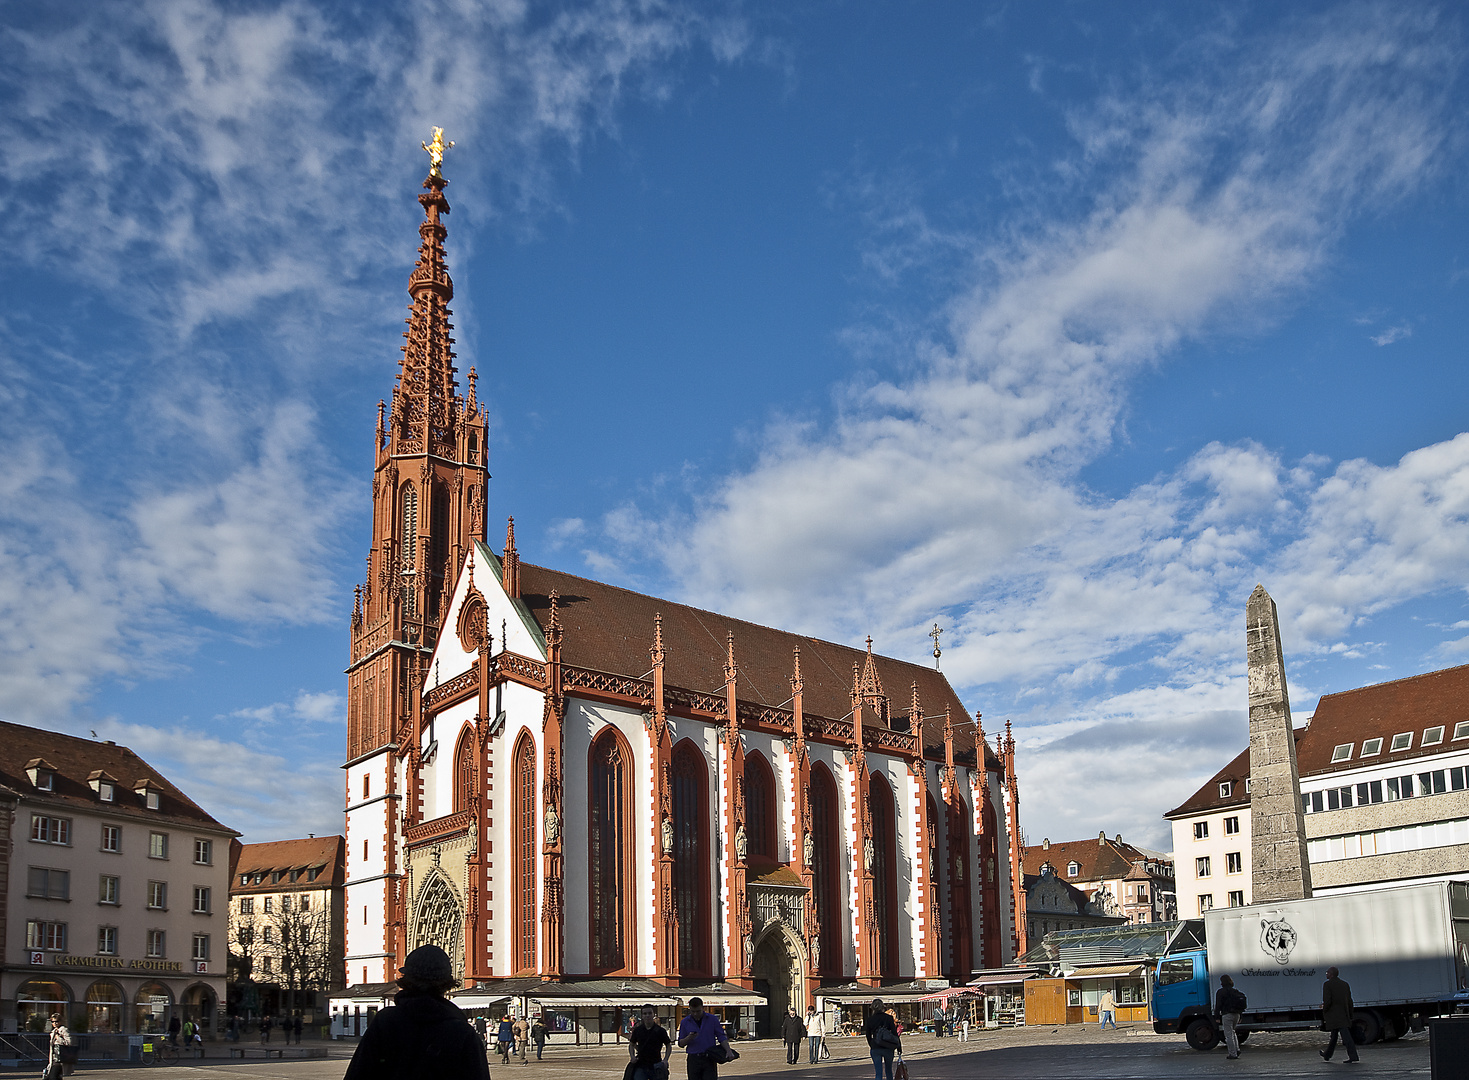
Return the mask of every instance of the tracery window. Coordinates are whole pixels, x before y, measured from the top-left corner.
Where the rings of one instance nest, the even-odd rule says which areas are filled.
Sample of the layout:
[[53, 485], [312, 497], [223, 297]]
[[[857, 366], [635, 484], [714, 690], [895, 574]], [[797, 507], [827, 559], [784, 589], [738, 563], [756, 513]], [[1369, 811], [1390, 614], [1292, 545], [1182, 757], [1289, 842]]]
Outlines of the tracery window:
[[949, 868], [953, 971], [967, 980], [972, 969], [973, 959], [971, 879], [974, 865], [971, 855], [971, 836], [972, 832], [966, 808], [956, 796], [955, 802], [946, 806], [949, 843]]
[[446, 952], [454, 966], [456, 977], [463, 974], [463, 956], [461, 944], [464, 920], [462, 904], [442, 871], [434, 871], [428, 878], [418, 898], [413, 930], [413, 948], [428, 944], [437, 945]]
[[472, 729], [466, 726], [461, 733], [456, 747], [454, 759], [453, 794], [453, 812], [458, 812], [469, 809], [471, 805], [471, 799], [475, 792], [475, 741]]
[[774, 777], [763, 755], [753, 751], [745, 760], [744, 772], [745, 788], [745, 817], [749, 855], [771, 860], [778, 858], [776, 801]]
[[814, 888], [821, 928], [820, 973], [841, 975], [843, 937], [842, 928], [846, 910], [842, 900], [841, 882], [843, 847], [836, 785], [827, 767], [818, 761], [811, 770], [810, 800], [815, 857], [813, 866]]
[[890, 787], [880, 775], [873, 775], [869, 789], [869, 806], [871, 822], [871, 837], [874, 846], [873, 875], [873, 896], [878, 928], [878, 946], [883, 971], [890, 975], [896, 974], [898, 930], [893, 921], [902, 913], [896, 883], [895, 807]]
[[418, 523], [418, 494], [412, 482], [404, 484], [402, 491], [402, 531], [401, 536], [402, 570], [412, 570], [416, 568]]
[[675, 747], [672, 757], [675, 910], [678, 918], [679, 967], [683, 974], [711, 975], [709, 922], [710, 918], [708, 854], [708, 765], [704, 755], [690, 740], [683, 740]]
[[633, 959], [630, 938], [632, 919], [630, 907], [633, 898], [632, 861], [630, 846], [631, 825], [629, 775], [630, 753], [614, 729], [607, 729], [594, 742], [591, 749], [589, 807], [589, 852], [591, 927], [591, 963], [594, 973], [601, 974], [627, 969]]
[[536, 969], [537, 897], [537, 768], [535, 744], [528, 732], [522, 732], [517, 744], [514, 757], [514, 793], [513, 826], [515, 842], [513, 871], [517, 922], [514, 932], [515, 967], [516, 971], [532, 971]]

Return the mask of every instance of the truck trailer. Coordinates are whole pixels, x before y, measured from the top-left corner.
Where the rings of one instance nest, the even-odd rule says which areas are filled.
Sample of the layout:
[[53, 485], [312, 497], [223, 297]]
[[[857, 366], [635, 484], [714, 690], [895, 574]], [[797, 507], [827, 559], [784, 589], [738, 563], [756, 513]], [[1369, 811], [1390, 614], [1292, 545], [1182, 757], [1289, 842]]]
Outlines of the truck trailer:
[[1397, 1038], [1409, 1029], [1421, 1030], [1423, 1019], [1469, 1007], [1469, 882], [1442, 881], [1213, 910], [1204, 914], [1204, 947], [1166, 948], [1153, 969], [1152, 1016], [1156, 1033], [1183, 1033], [1194, 1050], [1210, 1050], [1222, 1037], [1212, 1003], [1222, 974], [1230, 974], [1248, 1003], [1237, 1030], [1242, 1042], [1250, 1032], [1320, 1029], [1323, 985], [1328, 967], [1335, 966], [1352, 989], [1354, 1040], [1361, 1044]]

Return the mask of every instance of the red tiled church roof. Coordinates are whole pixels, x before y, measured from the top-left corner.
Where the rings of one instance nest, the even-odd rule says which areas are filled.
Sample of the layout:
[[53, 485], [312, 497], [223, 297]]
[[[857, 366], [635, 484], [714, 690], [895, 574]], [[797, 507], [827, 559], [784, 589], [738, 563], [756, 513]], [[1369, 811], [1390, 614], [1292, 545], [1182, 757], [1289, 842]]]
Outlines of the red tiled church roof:
[[[739, 698], [770, 706], [789, 706], [794, 647], [800, 646], [805, 712], [837, 720], [851, 713], [852, 664], [865, 664], [866, 651], [752, 623], [528, 563], [520, 563], [521, 599], [544, 633], [549, 621], [549, 593], [557, 591], [559, 616], [564, 632], [562, 659], [570, 665], [639, 678], [648, 672], [655, 614], [661, 614], [666, 655], [665, 679], [670, 686], [717, 694], [725, 684], [726, 635], [733, 632]], [[874, 664], [893, 715], [907, 714], [915, 681], [924, 713], [923, 744], [928, 757], [943, 757], [945, 708], [953, 723], [956, 756], [963, 764], [972, 764], [975, 743], [972, 719], [943, 674], [928, 667], [874, 654]], [[987, 756], [991, 771], [1002, 767], [991, 749]]]

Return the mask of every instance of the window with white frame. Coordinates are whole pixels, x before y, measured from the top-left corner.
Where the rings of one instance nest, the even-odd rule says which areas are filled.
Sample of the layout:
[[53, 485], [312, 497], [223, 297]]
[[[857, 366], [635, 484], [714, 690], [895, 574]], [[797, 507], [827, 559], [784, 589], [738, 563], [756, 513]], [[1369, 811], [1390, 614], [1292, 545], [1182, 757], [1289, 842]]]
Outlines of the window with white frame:
[[161, 929], [149, 929], [146, 933], [146, 957], [151, 958], [164, 958], [166, 954], [166, 942], [165, 931]]
[[1241, 889], [1234, 891], [1230, 891], [1228, 895], [1228, 906], [1233, 907], [1240, 907], [1244, 906], [1244, 893]]
[[31, 841], [36, 842], [70, 846], [71, 819], [47, 815], [31, 814]]
[[254, 915], [254, 897], [244, 897], [239, 899], [238, 906], [239, 913], [242, 915]]
[[119, 877], [112, 875], [100, 875], [99, 880], [99, 904], [117, 905], [119, 901]]
[[1231, 874], [1237, 874], [1242, 872], [1242, 852], [1231, 852], [1226, 854], [1226, 873]]
[[1454, 741], [1469, 738], [1469, 721], [1460, 721], [1455, 724], [1453, 735]]
[[192, 960], [197, 961], [208, 961], [210, 957], [210, 936], [206, 934], [194, 934], [193, 939], [193, 947]]
[[166, 910], [167, 904], [167, 883], [160, 881], [149, 881], [147, 887], [147, 908], [157, 910]]
[[1228, 798], [1232, 796], [1233, 784], [1231, 781], [1224, 781], [1219, 783], [1218, 788], [1220, 798]]
[[39, 920], [28, 920], [26, 926], [27, 949], [65, 952], [67, 945], [67, 923]]
[[97, 954], [106, 956], [117, 955], [117, 928], [112, 926], [99, 926], [98, 931], [98, 937]]
[[1196, 821], [1193, 826], [1193, 835], [1195, 840], [1201, 840], [1208, 839], [1209, 835], [1209, 823], [1206, 821]]
[[1211, 856], [1196, 857], [1196, 878], [1205, 878], [1211, 876]]
[[168, 834], [159, 832], [149, 832], [149, 857], [155, 859], [168, 859]]
[[105, 781], [101, 781], [98, 785], [98, 796], [100, 801], [107, 802], [115, 802], [115, 787], [112, 783]]
[[1229, 816], [1224, 819], [1224, 830], [1226, 835], [1235, 835], [1239, 833], [1240, 829], [1240, 820], [1238, 816]]
[[1412, 748], [1413, 732], [1396, 733], [1393, 737], [1389, 748], [1390, 752], [1396, 752], [1408, 750]]
[[1383, 741], [1381, 737], [1368, 739], [1363, 741], [1361, 752], [1362, 757], [1374, 756], [1381, 753]]
[[193, 912], [199, 914], [207, 914], [211, 912], [211, 891], [210, 887], [195, 886], [193, 890]]
[[1072, 861], [1068, 863], [1067, 870], [1067, 876], [1070, 878], [1074, 878], [1080, 874], [1080, 866], [1078, 862]]
[[1443, 743], [1445, 730], [1444, 726], [1440, 725], [1425, 729], [1422, 735], [1420, 746], [1428, 746]]
[[1332, 763], [1347, 761], [1351, 759], [1355, 743], [1349, 743], [1347, 744], [1340, 744], [1334, 747], [1331, 758]]
[[120, 853], [120, 827], [115, 825], [105, 825], [101, 826], [101, 850], [110, 853]]
[[194, 863], [202, 865], [212, 865], [212, 842], [207, 839], [195, 838], [194, 843]]
[[1201, 915], [1213, 908], [1213, 899], [1212, 894], [1200, 894], [1198, 898], [1198, 913]]

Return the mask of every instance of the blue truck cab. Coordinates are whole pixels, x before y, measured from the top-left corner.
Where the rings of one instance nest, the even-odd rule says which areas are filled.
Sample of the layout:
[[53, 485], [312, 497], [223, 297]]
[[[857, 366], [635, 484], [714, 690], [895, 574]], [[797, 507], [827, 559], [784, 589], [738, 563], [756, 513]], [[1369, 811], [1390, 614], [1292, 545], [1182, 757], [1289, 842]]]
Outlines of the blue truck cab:
[[1191, 1046], [1198, 1050], [1207, 1050], [1218, 1043], [1219, 1033], [1212, 1020], [1212, 1004], [1206, 951], [1200, 949], [1164, 956], [1157, 962], [1150, 1008], [1155, 1032], [1162, 1034], [1183, 1033]]

